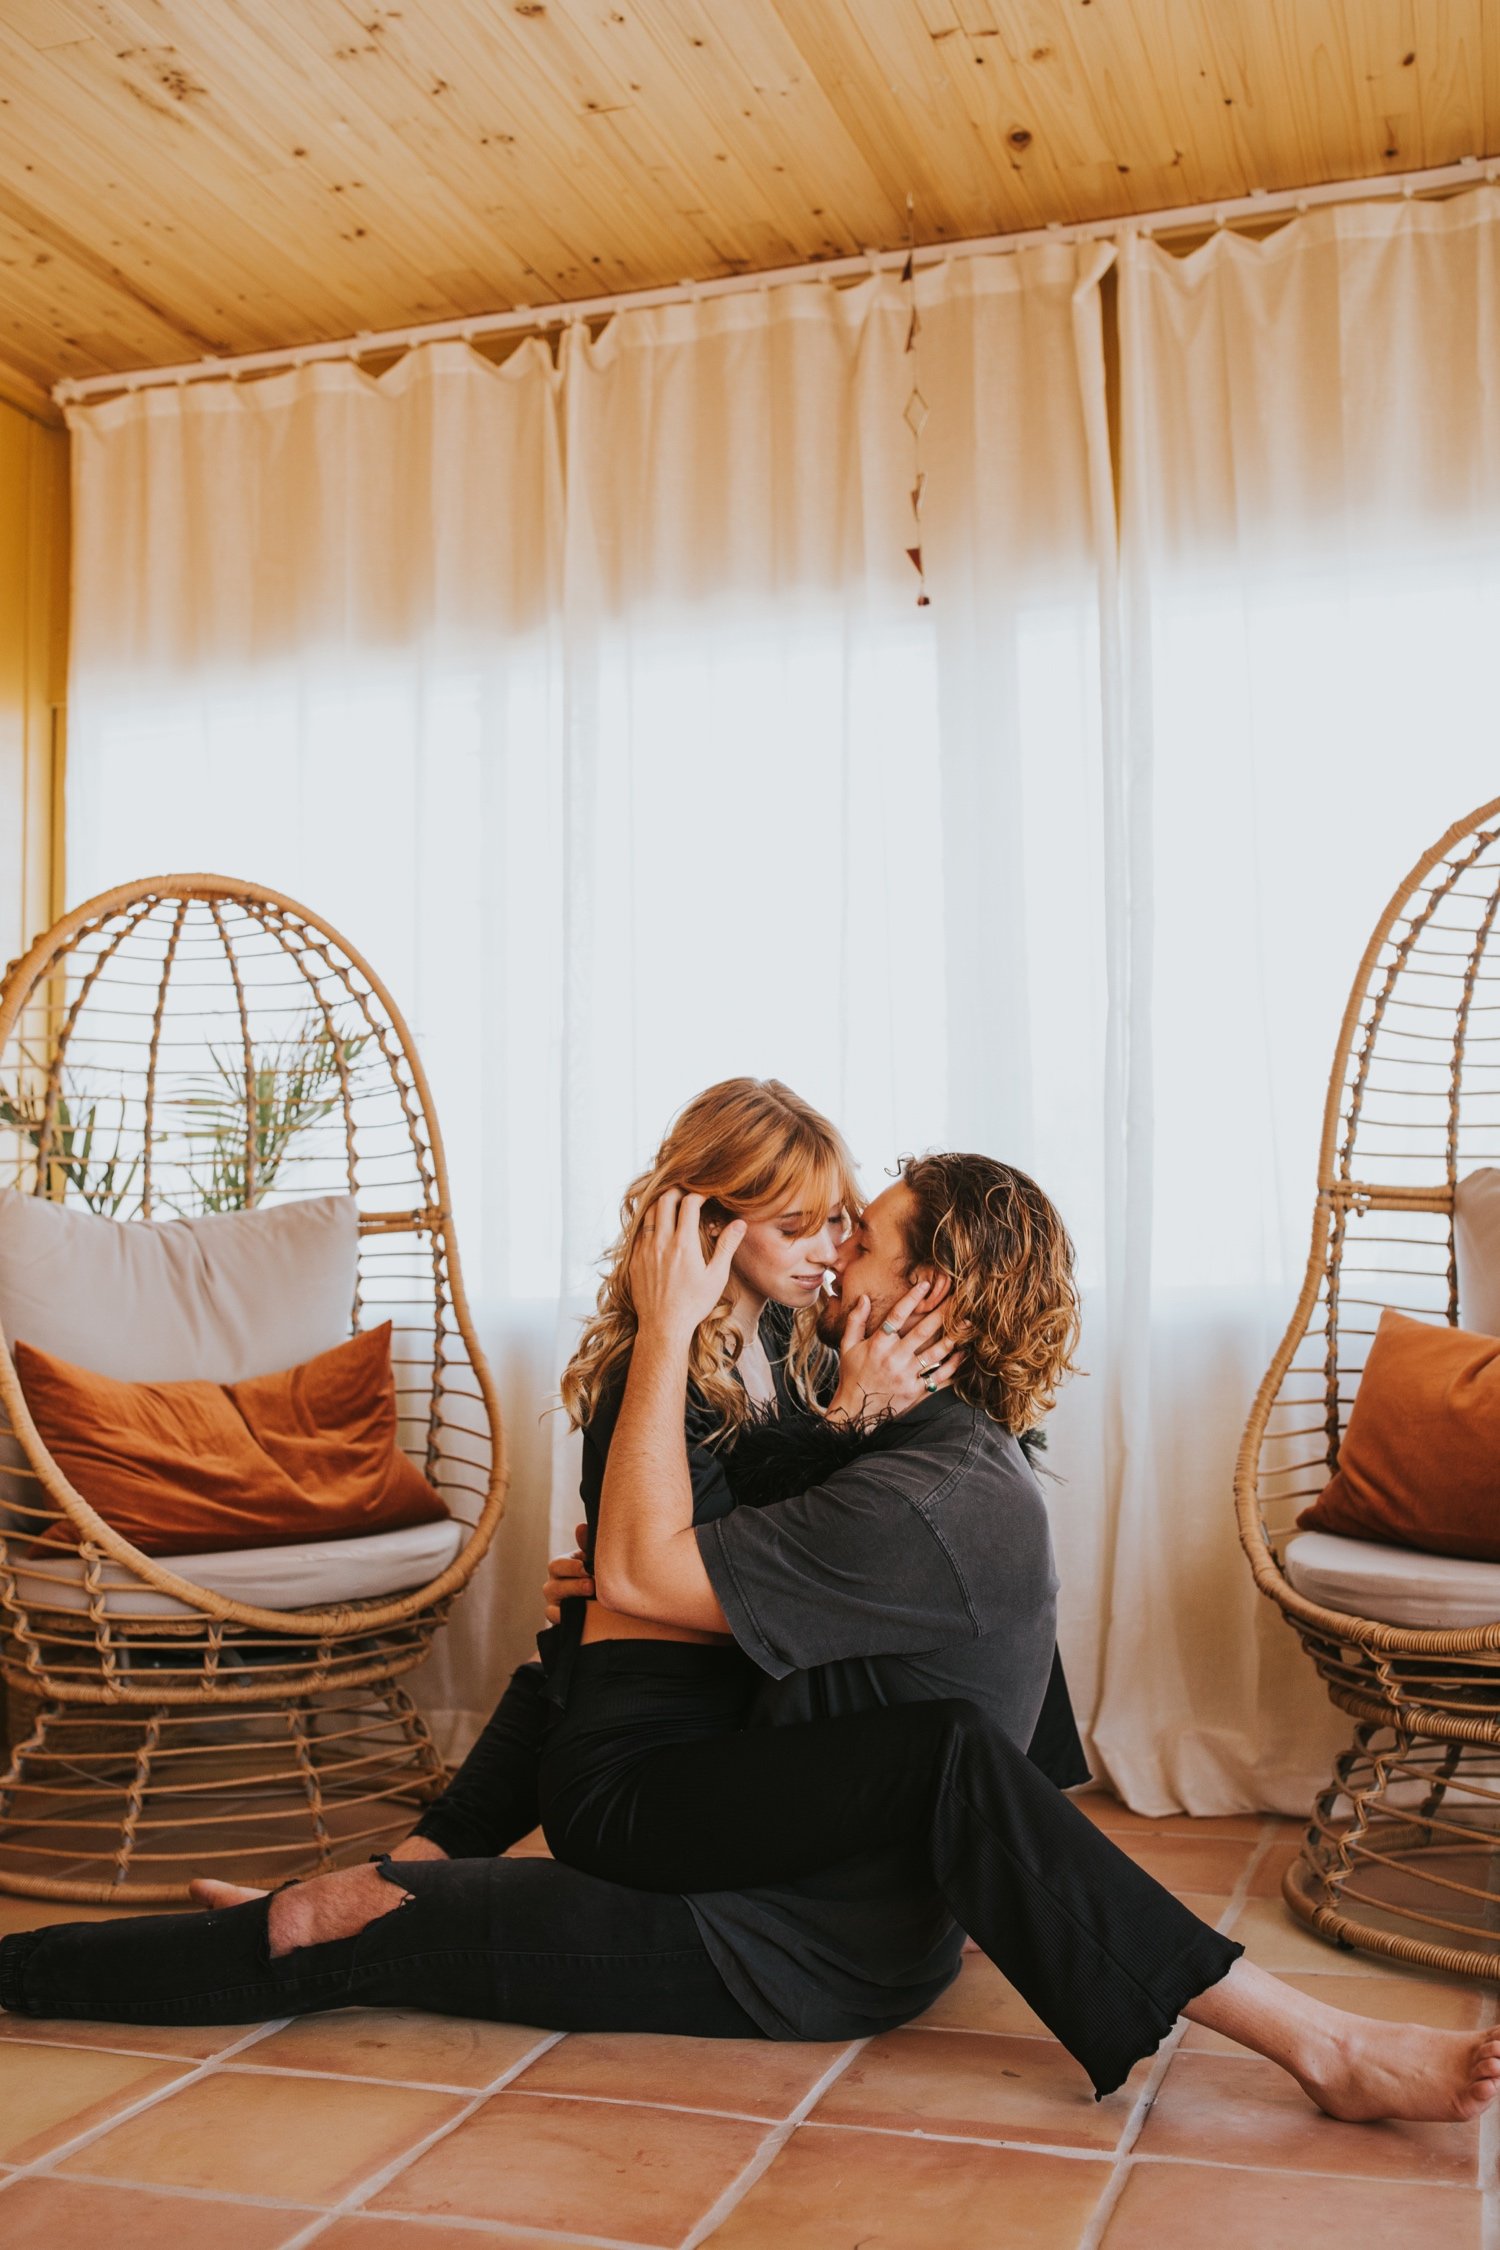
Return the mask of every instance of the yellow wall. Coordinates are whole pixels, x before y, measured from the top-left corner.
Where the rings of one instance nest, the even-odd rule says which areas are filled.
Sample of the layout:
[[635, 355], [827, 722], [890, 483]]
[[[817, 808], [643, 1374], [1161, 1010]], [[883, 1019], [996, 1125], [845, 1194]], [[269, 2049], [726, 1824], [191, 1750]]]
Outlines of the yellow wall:
[[62, 909], [62, 800], [68, 592], [68, 441], [65, 433], [0, 400], [0, 964], [17, 956]]

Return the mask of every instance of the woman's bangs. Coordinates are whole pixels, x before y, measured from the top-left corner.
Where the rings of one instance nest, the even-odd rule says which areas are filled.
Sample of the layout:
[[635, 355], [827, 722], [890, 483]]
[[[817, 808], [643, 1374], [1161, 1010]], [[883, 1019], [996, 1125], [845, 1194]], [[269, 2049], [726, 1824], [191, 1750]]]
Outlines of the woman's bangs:
[[838, 1152], [824, 1148], [789, 1148], [766, 1182], [764, 1192], [756, 1196], [753, 1210], [746, 1210], [743, 1215], [761, 1219], [772, 1219], [795, 1213], [806, 1220], [808, 1233], [818, 1232], [832, 1210], [843, 1208], [856, 1216], [862, 1204], [856, 1181]]

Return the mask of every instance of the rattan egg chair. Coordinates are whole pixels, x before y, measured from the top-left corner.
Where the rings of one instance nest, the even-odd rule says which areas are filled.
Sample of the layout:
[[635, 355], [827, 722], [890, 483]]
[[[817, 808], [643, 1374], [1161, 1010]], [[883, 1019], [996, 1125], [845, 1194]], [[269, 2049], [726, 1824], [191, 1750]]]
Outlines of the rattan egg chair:
[[400, 1834], [442, 1781], [442, 1763], [400, 1678], [417, 1664], [493, 1538], [506, 1479], [499, 1410], [464, 1301], [438, 1125], [413, 1041], [382, 982], [334, 928], [288, 898], [217, 876], [181, 874], [114, 889], [69, 913], [10, 968], [0, 989], [0, 1185], [90, 1210], [123, 1226], [338, 1194], [358, 1200], [358, 1261], [349, 1332], [391, 1319], [400, 1442], [448, 1503], [448, 1563], [428, 1582], [374, 1597], [292, 1608], [255, 1606], [193, 1583], [134, 1548], [89, 1507], [47, 1453], [28, 1414], [7, 1340], [0, 1336], [0, 1650], [13, 1746], [0, 1786], [0, 1891], [79, 1902], [171, 1902], [194, 1871], [271, 1881], [364, 1857]]
[[1393, 1624], [1323, 1606], [1294, 1587], [1284, 1566], [1296, 1516], [1329, 1478], [1382, 1308], [1453, 1325], [1460, 1317], [1454, 1226], [1455, 1187], [1469, 1172], [1500, 1160], [1500, 799], [1453, 826], [1404, 881], [1366, 947], [1339, 1034], [1326, 1104], [1310, 1257], [1298, 1306], [1253, 1405], [1237, 1461], [1238, 1527], [1258, 1585], [1297, 1632], [1336, 1705], [1356, 1721], [1354, 1737], [1313, 1809], [1301, 1856], [1284, 1876], [1284, 1896], [1295, 1913], [1330, 1941], [1451, 1973], [1491, 1979], [1500, 1974], [1500, 1618], [1455, 1629]]

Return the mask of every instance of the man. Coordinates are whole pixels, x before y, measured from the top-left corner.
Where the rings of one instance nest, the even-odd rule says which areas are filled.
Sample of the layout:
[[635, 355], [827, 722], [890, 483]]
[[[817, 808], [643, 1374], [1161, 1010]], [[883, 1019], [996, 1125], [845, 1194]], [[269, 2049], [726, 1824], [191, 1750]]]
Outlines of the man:
[[[643, 1618], [733, 1634], [799, 1709], [827, 1710], [954, 1695], [956, 1665], [967, 1706], [1039, 1707], [1051, 1640], [1051, 1551], [1028, 1530], [1024, 1466], [1001, 1410], [1029, 1375], [1006, 1348], [1036, 1256], [1035, 1240], [978, 1253], [988, 1210], [1007, 1208], [1026, 1237], [1032, 1217], [1011, 1191], [1020, 1177], [981, 1158], [924, 1159], [872, 1205], [837, 1261], [842, 1324], [871, 1330], [871, 1369], [902, 1326], [890, 1315], [921, 1281], [974, 1366], [969, 1380], [922, 1403], [891, 1438], [797, 1499], [693, 1529], [682, 1437], [687, 1338], [719, 1294], [735, 1242], [732, 1226], [705, 1264], [695, 1212], [663, 1200], [635, 1292], [641, 1325], [607, 1474], [597, 1562], [606, 1600]], [[579, 2028], [682, 2030], [725, 2035], [846, 2036], [915, 2014], [950, 1978], [962, 1938], [910, 1860], [875, 1857], [773, 1890], [683, 1900], [628, 1891], [548, 1863], [447, 1861], [344, 1871], [220, 1913], [30, 1932], [0, 1944], [0, 2004], [34, 2014], [106, 2015], [129, 2020], [240, 2020], [355, 2002], [416, 2005]], [[1242, 1962], [1224, 1957], [1184, 2012], [1280, 2061], [1321, 2106], [1340, 2116], [1467, 2117], [1495, 2098], [1500, 2039], [1369, 2025], [1309, 2001]], [[1044, 1912], [1049, 1874], [1077, 1932], [1117, 1917], [1117, 1899], [1156, 1890], [1011, 1749], [986, 1818], [1006, 1860], [1029, 1859], [1030, 1895]], [[1009, 1562], [983, 1506], [1009, 1491], [1023, 1535]], [[1023, 1668], [999, 1630], [1012, 1577], [1027, 1589], [1013, 1622], [1032, 1642]], [[987, 1384], [985, 1408], [961, 1395]]]

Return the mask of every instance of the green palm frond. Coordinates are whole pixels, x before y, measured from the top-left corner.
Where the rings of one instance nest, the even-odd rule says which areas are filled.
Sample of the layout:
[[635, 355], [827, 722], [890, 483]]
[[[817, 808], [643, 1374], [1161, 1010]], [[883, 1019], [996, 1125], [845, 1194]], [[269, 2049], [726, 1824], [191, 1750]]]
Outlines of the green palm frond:
[[[58, 1091], [49, 1106], [46, 1092], [25, 1093], [0, 1086], [0, 1126], [17, 1131], [41, 1156], [44, 1150], [47, 1175], [40, 1192], [75, 1196], [98, 1215], [115, 1217], [129, 1199], [140, 1167], [141, 1153], [138, 1147], [127, 1159], [123, 1146], [124, 1120], [115, 1103], [108, 1106], [115, 1111], [113, 1139], [107, 1142], [103, 1103], [76, 1092]], [[43, 1075], [34, 1058], [22, 1053], [24, 1067]]]
[[185, 1137], [198, 1148], [186, 1165], [199, 1210], [236, 1211], [261, 1200], [269, 1191], [293, 1141], [338, 1109], [342, 1077], [357, 1063], [370, 1035], [339, 1036], [320, 1017], [310, 1016], [284, 1040], [254, 1049], [248, 1060], [242, 1049], [209, 1047], [211, 1070], [195, 1077], [174, 1105], [188, 1117]]

